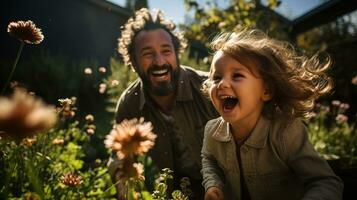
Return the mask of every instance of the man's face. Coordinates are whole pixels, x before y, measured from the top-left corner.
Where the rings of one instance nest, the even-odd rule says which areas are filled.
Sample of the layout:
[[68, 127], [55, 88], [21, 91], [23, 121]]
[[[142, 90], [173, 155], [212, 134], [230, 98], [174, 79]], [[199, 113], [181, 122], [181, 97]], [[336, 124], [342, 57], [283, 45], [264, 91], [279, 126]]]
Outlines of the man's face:
[[178, 77], [178, 62], [176, 54], [171, 37], [165, 30], [161, 29], [156, 29], [154, 30], [144, 30], [138, 33], [135, 39], [134, 44], [134, 66], [140, 77], [144, 83], [144, 88], [148, 90], [152, 94], [158, 96], [164, 96], [168, 95], [172, 93], [176, 90], [177, 81]]

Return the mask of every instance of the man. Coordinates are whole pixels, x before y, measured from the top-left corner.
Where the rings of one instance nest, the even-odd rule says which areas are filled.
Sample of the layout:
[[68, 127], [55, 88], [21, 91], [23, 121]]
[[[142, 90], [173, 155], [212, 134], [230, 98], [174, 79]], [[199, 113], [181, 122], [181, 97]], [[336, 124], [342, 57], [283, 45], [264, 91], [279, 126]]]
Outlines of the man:
[[174, 171], [174, 185], [178, 190], [181, 177], [186, 177], [190, 179], [193, 196], [189, 199], [203, 199], [204, 189], [201, 184], [202, 178], [200, 173], [201, 167], [201, 159], [200, 155], [205, 125], [208, 120], [215, 118], [217, 114], [208, 98], [201, 93], [202, 82], [207, 78], [207, 73], [194, 70], [188, 67], [180, 66], [178, 55], [186, 45], [182, 37], [172, 32], [175, 26], [172, 22], [166, 21], [160, 11], [154, 16], [146, 9], [140, 9], [124, 26], [119, 43], [119, 52], [123, 57], [125, 64], [132, 67], [140, 77], [130, 85], [122, 94], [117, 105], [116, 120], [119, 124], [122, 120], [142, 117], [153, 124], [154, 130], [157, 135], [154, 148], [148, 154], [158, 169], [169, 168]]

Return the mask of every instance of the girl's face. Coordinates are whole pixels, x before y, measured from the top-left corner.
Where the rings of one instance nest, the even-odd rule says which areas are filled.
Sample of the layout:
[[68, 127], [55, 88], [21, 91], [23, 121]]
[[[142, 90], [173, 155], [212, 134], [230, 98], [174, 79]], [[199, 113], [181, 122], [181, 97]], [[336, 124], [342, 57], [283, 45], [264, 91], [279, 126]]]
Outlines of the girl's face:
[[271, 96], [266, 88], [263, 80], [250, 72], [248, 68], [236, 60], [219, 50], [214, 56], [211, 66], [211, 73], [210, 78], [212, 82], [210, 89], [210, 96], [215, 107], [222, 117], [226, 121], [233, 125], [233, 128], [236, 125], [255, 125], [261, 113], [265, 101], [271, 100]]

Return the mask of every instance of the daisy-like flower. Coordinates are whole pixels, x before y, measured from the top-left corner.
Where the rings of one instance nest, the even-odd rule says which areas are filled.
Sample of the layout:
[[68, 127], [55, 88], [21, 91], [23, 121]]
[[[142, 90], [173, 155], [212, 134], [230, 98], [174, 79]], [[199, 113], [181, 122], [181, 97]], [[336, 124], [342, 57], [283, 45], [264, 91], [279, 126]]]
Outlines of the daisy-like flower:
[[57, 111], [60, 116], [66, 119], [69, 119], [75, 116], [75, 112], [77, 108], [74, 105], [76, 101], [76, 99], [77, 98], [73, 97], [70, 100], [69, 98], [61, 99], [57, 100], [60, 102], [61, 107], [56, 109], [58, 110]]
[[92, 123], [94, 120], [94, 116], [90, 114], [86, 115], [85, 119], [88, 123]]
[[85, 67], [84, 72], [86, 75], [91, 75], [92, 73], [92, 69], [90, 68], [86, 68]]
[[26, 92], [26, 90], [20, 88], [16, 88], [13, 94], [10, 98], [0, 97], [0, 134], [4, 136], [4, 138], [11, 138], [19, 141], [26, 137], [30, 137], [37, 132], [50, 128], [55, 124], [57, 120], [57, 116], [53, 107], [47, 105], [39, 99], [32, 95]]
[[68, 186], [73, 187], [79, 186], [82, 182], [82, 180], [81, 176], [76, 174], [72, 172], [68, 173], [67, 173], [61, 176], [60, 181], [63, 184]]
[[30, 20], [26, 21], [24, 21], [10, 22], [7, 28], [7, 32], [13, 37], [23, 42], [30, 44], [39, 44], [43, 41], [44, 37], [41, 31], [41, 29], [37, 28], [35, 24]]
[[101, 83], [99, 86], [99, 93], [104, 94], [107, 88], [107, 85], [105, 83]]
[[143, 175], [144, 170], [144, 166], [140, 163], [134, 163], [130, 160], [123, 160], [123, 163], [120, 165], [119, 170], [116, 175], [117, 180], [121, 179], [124, 180], [132, 179], [141, 180], [145, 180], [145, 178]]
[[64, 139], [60, 138], [55, 138], [52, 142], [52, 144], [56, 145], [60, 145], [64, 144]]
[[351, 82], [353, 85], [357, 85], [357, 74], [356, 76], [352, 78]]
[[106, 74], [106, 68], [104, 67], [99, 67], [98, 70], [99, 72], [104, 74], [105, 72]]
[[135, 118], [130, 120], [124, 120], [120, 124], [116, 124], [109, 134], [106, 137], [105, 141], [104, 141], [106, 148], [110, 149], [117, 154], [118, 158], [122, 159], [126, 157], [132, 157], [135, 155], [141, 155], [145, 153], [154, 146], [155, 142], [156, 136], [152, 131], [152, 126], [150, 122], [144, 122], [144, 118], [137, 119]]
[[342, 123], [347, 122], [348, 118], [346, 115], [342, 114], [339, 114], [335, 117], [337, 118], [335, 118], [338, 123]]
[[91, 128], [88, 128], [86, 131], [89, 136], [90, 134], [90, 136], [94, 134], [95, 132], [95, 130]]
[[111, 86], [118, 86], [119, 85], [119, 81], [117, 80], [112, 80], [111, 82]]
[[22, 140], [22, 144], [26, 146], [30, 147], [37, 142], [37, 139], [35, 138], [25, 138]]

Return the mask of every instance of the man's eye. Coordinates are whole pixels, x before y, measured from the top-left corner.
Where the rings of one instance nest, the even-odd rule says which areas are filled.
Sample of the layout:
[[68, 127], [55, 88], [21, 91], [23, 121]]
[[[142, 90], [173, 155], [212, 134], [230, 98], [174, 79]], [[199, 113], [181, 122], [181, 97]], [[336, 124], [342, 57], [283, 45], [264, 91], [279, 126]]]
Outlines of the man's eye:
[[153, 55], [153, 53], [151, 52], [146, 52], [142, 54], [144, 55], [142, 56], [149, 57]]
[[169, 55], [171, 52], [171, 50], [167, 49], [168, 50], [164, 50], [161, 52], [165, 55]]

